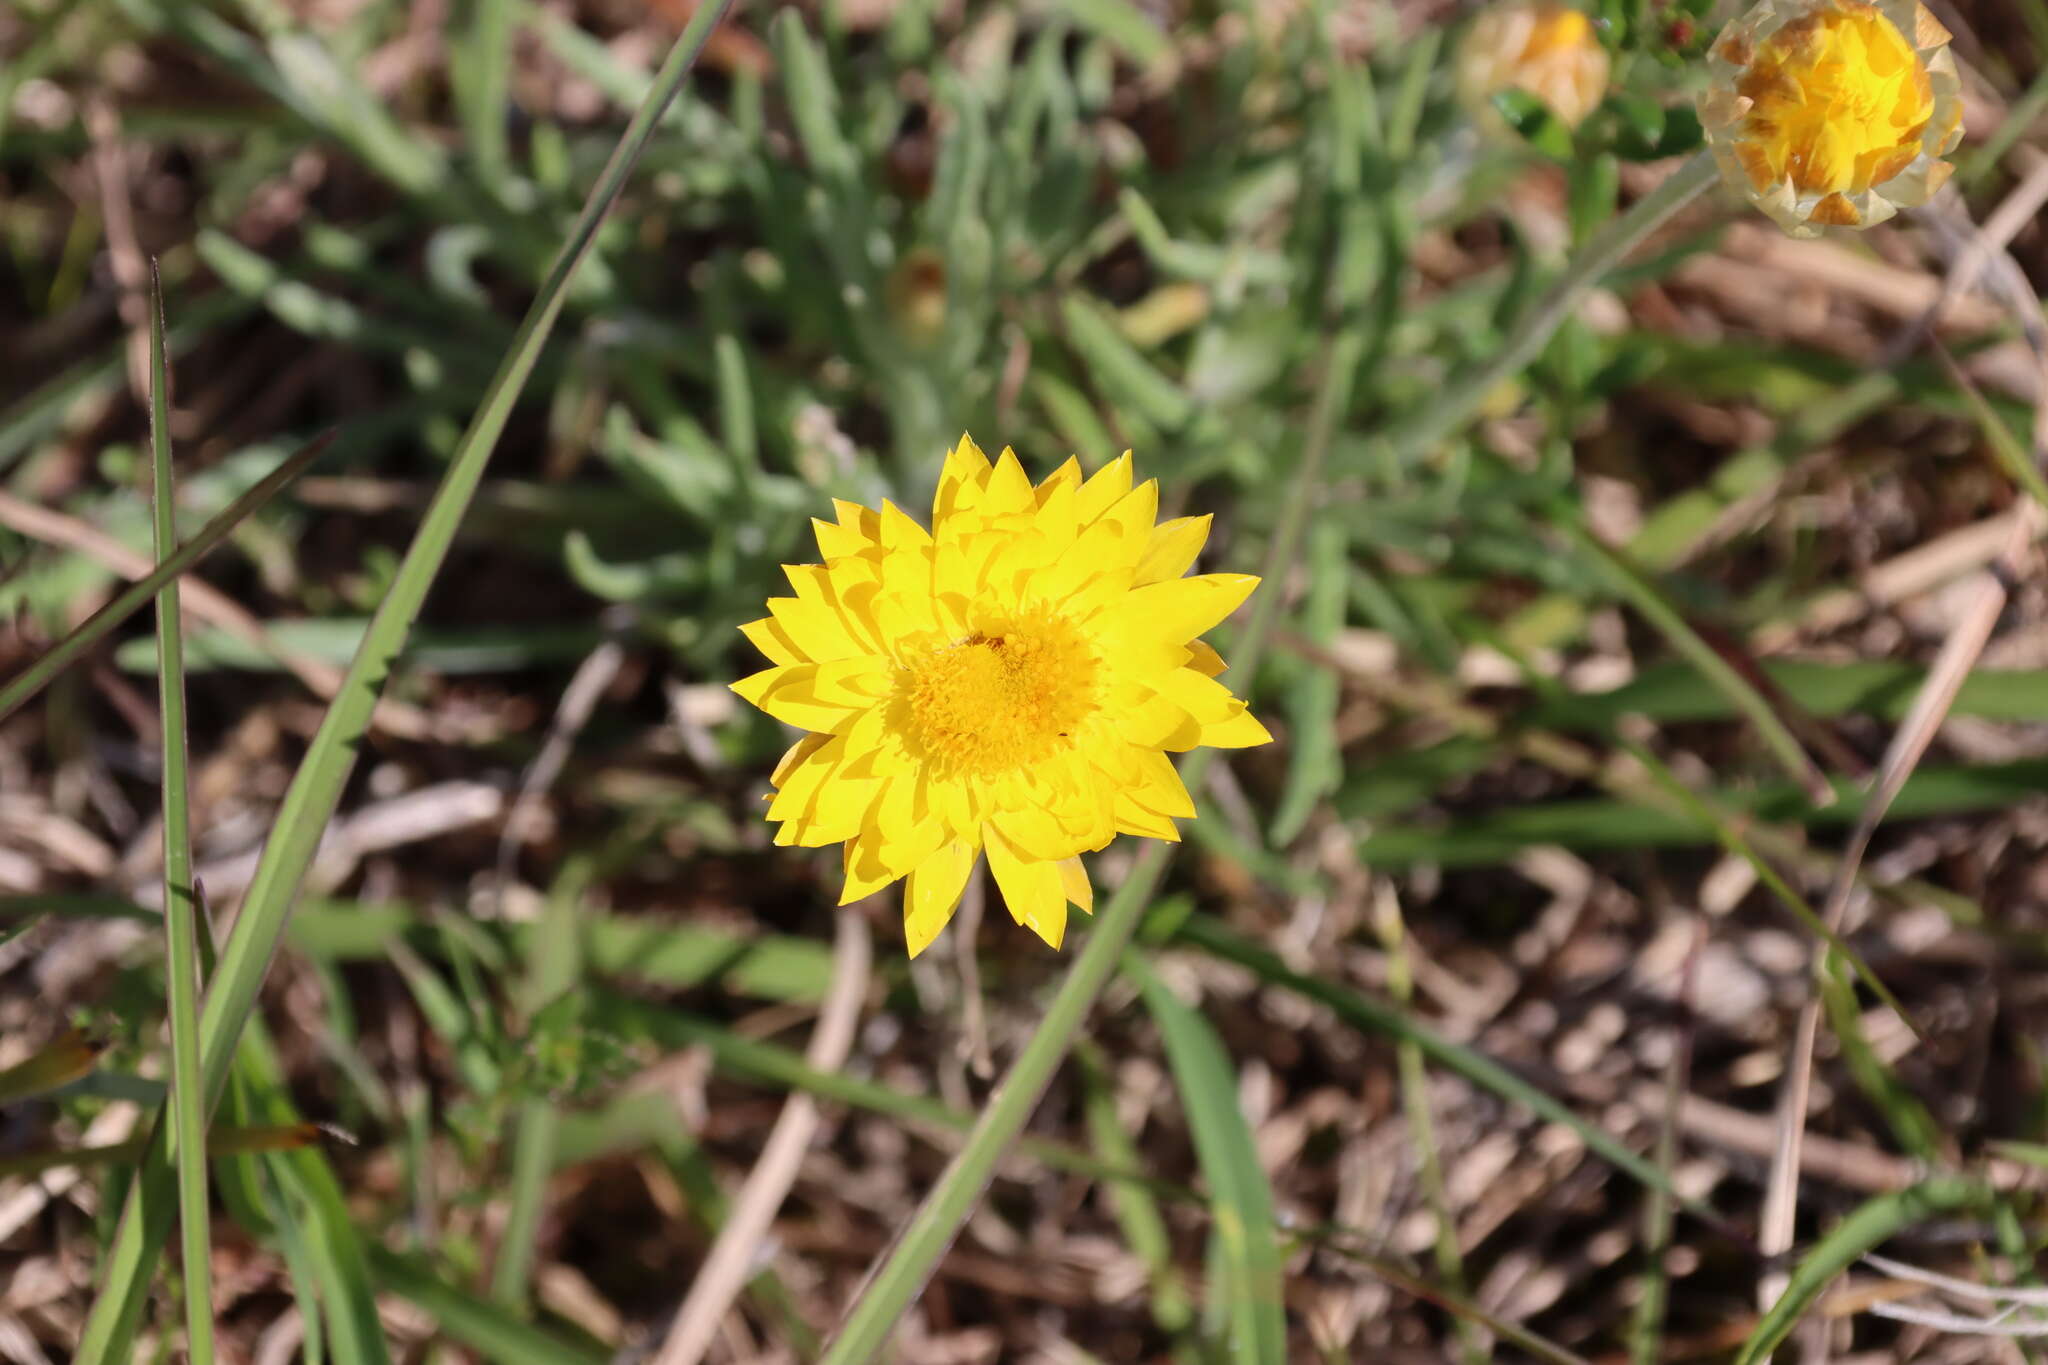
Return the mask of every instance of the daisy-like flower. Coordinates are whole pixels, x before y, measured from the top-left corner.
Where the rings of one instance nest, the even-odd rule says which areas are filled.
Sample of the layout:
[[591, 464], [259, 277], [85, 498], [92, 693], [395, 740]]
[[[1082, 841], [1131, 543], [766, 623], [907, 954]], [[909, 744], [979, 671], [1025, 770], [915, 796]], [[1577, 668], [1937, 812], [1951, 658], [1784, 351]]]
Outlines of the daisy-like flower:
[[1454, 63], [1459, 98], [1482, 126], [1500, 134], [1507, 126], [1491, 102], [1493, 95], [1516, 88], [1541, 100], [1554, 118], [1574, 129], [1597, 107], [1607, 91], [1611, 60], [1586, 13], [1552, 0], [1508, 0], [1485, 11], [1470, 26], [1459, 45]]
[[796, 596], [769, 599], [770, 614], [742, 630], [775, 665], [733, 684], [740, 697], [807, 733], [777, 765], [769, 814], [779, 845], [844, 845], [844, 905], [908, 877], [904, 911], [908, 953], [918, 955], [947, 923], [981, 854], [1014, 918], [1057, 948], [1070, 903], [1091, 911], [1092, 887], [1078, 855], [1105, 847], [1119, 832], [1177, 840], [1175, 821], [1196, 812], [1166, 752], [1267, 743], [1269, 733], [1216, 678], [1225, 664], [1199, 637], [1244, 601], [1259, 580], [1244, 574], [1185, 575], [1208, 535], [1208, 516], [1157, 523], [1157, 483], [1134, 484], [1129, 453], [1084, 480], [1073, 458], [1035, 487], [1009, 449], [993, 464], [964, 436], [941, 471], [929, 531], [897, 507], [836, 502], [837, 523], [814, 522], [823, 563], [785, 567]]
[[1866, 227], [1889, 219], [1899, 208], [1923, 204], [1947, 179], [1954, 168], [1941, 158], [1961, 140], [1962, 101], [1948, 32], [1918, 0], [1765, 0], [1727, 28], [1709, 51], [1710, 83], [1698, 101], [1704, 132], [1725, 179], [1794, 236], [1813, 237], [1826, 225]]

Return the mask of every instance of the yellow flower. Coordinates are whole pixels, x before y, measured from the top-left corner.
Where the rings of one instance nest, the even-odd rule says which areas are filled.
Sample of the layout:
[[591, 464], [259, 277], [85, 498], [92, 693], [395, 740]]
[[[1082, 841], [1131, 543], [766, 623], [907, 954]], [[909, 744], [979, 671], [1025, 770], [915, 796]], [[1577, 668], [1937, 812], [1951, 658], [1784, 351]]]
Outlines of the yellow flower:
[[1069, 903], [1092, 910], [1092, 888], [1078, 854], [1104, 847], [1120, 832], [1177, 840], [1176, 817], [1193, 817], [1194, 807], [1165, 751], [1264, 744], [1270, 734], [1216, 678], [1225, 664], [1199, 637], [1235, 610], [1259, 580], [1239, 573], [1183, 577], [1208, 535], [1208, 516], [1155, 523], [1157, 483], [1133, 485], [1129, 453], [1085, 480], [1072, 458], [1035, 488], [1009, 449], [993, 464], [964, 436], [940, 473], [930, 532], [889, 502], [878, 511], [839, 501], [837, 523], [814, 522], [824, 564], [786, 566], [796, 596], [769, 599], [770, 614], [742, 630], [775, 665], [732, 685], [740, 697], [807, 733], [777, 765], [769, 814], [779, 845], [844, 845], [844, 905], [908, 876], [904, 925], [910, 955], [919, 954], [946, 924], [982, 852], [1013, 917], [1058, 947]]
[[1516, 88], [1541, 100], [1552, 115], [1568, 127], [1576, 128], [1604, 97], [1609, 79], [1610, 60], [1587, 15], [1566, 5], [1532, 0], [1510, 0], [1486, 10], [1470, 27], [1459, 45], [1455, 65], [1459, 98], [1483, 126], [1498, 133], [1506, 125], [1490, 102], [1494, 94]]
[[1941, 159], [1961, 138], [1961, 95], [1948, 32], [1918, 0], [1763, 0], [1749, 14], [1729, 26], [1709, 51], [1710, 83], [1699, 102], [1702, 125], [1725, 179], [1794, 236], [1815, 236], [1824, 225], [1867, 227], [1928, 200], [1954, 169]]

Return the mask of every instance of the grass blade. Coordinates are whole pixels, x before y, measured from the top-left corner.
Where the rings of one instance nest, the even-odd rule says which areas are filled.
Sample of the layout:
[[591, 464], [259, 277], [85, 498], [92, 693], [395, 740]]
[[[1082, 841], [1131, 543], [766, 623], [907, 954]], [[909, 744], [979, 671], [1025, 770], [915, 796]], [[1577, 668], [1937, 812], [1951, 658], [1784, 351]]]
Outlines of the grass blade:
[[1213, 1236], [1218, 1247], [1228, 1301], [1227, 1348], [1231, 1359], [1250, 1365], [1286, 1359], [1287, 1342], [1282, 1293], [1282, 1252], [1275, 1234], [1272, 1194], [1253, 1137], [1239, 1106], [1235, 1070], [1220, 1038], [1202, 1016], [1180, 1000], [1140, 958], [1128, 956], [1124, 971], [1137, 981], [1146, 1006], [1158, 1026], [1174, 1079], [1183, 1100], [1198, 1159], [1212, 1195]]
[[[1129, 1249], [1143, 1261], [1150, 1272], [1152, 1316], [1162, 1331], [1176, 1335], [1192, 1322], [1192, 1307], [1174, 1259], [1168, 1226], [1151, 1191], [1133, 1182], [1107, 1181], [1105, 1193]], [[1109, 1068], [1099, 1048], [1085, 1042], [1075, 1053], [1080, 1066], [1084, 1116], [1093, 1146], [1100, 1157], [1113, 1166], [1136, 1170], [1141, 1163], [1136, 1144], [1117, 1113]]]
[[[0, 1178], [35, 1176], [51, 1170], [69, 1168], [82, 1169], [124, 1165], [140, 1160], [148, 1148], [148, 1139], [137, 1138], [121, 1142], [81, 1148], [39, 1148], [0, 1157]], [[308, 1147], [320, 1141], [324, 1130], [310, 1122], [248, 1127], [214, 1125], [207, 1135], [207, 1151], [210, 1158]]]
[[[652, 90], [620, 141], [520, 327], [433, 499], [349, 670], [342, 692], [330, 706], [282, 803], [239, 916], [206, 993], [201, 1023], [201, 1071], [207, 1108], [217, 1103], [226, 1085], [236, 1046], [326, 825], [339, 801], [379, 694], [484, 472], [489, 458], [564, 303], [568, 284], [649, 139], [732, 0], [702, 6], [677, 42]], [[170, 1171], [162, 1143], [155, 1143], [129, 1192], [115, 1239], [104, 1264], [102, 1286], [75, 1357], [79, 1365], [111, 1365], [128, 1360], [146, 1300], [151, 1269], [168, 1232]]]
[[381, 1289], [407, 1300], [432, 1317], [447, 1336], [473, 1348], [498, 1365], [607, 1365], [609, 1353], [574, 1343], [516, 1320], [502, 1308], [454, 1288], [417, 1261], [372, 1244], [365, 1248], [371, 1272]]
[[[553, 1171], [560, 1113], [556, 1103], [538, 1094], [522, 1101], [513, 1143], [510, 1204], [491, 1277], [490, 1294], [497, 1302], [515, 1310], [526, 1298], [549, 1178]], [[529, 1026], [545, 1005], [575, 989], [582, 972], [581, 926], [584, 893], [589, 881], [589, 865], [579, 859], [566, 868], [554, 887], [529, 948], [527, 990], [523, 1010]]]
[[[188, 1359], [195, 1365], [211, 1365], [214, 1355], [210, 1263], [211, 1239], [205, 1105], [200, 1081], [198, 905], [194, 889], [187, 766], [188, 749], [179, 582], [175, 577], [166, 580], [156, 601], [160, 704], [164, 920], [172, 1081], [170, 1099], [182, 1247]], [[168, 385], [161, 278], [152, 262], [150, 313], [150, 418], [154, 550], [160, 565], [176, 545], [175, 502], [168, 419]]]
[[1292, 972], [1273, 954], [1230, 933], [1207, 916], [1193, 916], [1180, 928], [1179, 937], [1225, 960], [1238, 963], [1267, 980], [1329, 1008], [1352, 1027], [1412, 1042], [1428, 1060], [1510, 1101], [1525, 1106], [1542, 1117], [1572, 1129], [1589, 1148], [1647, 1187], [1679, 1199], [1684, 1207], [1719, 1226], [1720, 1220], [1707, 1207], [1679, 1195], [1663, 1172], [1586, 1119], [1498, 1063], [1411, 1021], [1394, 1009], [1341, 986]]
[[1940, 1177], [1897, 1192], [1871, 1198], [1844, 1219], [1801, 1260], [1785, 1290], [1762, 1317], [1735, 1358], [1735, 1365], [1752, 1365], [1769, 1358], [1832, 1279], [1890, 1236], [1932, 1215], [1984, 1203], [1990, 1192], [1977, 1182], [1958, 1177]]
[[103, 1049], [75, 1028], [70, 1028], [48, 1045], [16, 1065], [0, 1070], [0, 1104], [10, 1103], [64, 1087], [90, 1073]]
[[226, 538], [236, 527], [295, 480], [332, 443], [334, 432], [319, 436], [294, 453], [206, 524], [199, 534], [162, 559], [154, 572], [132, 583], [0, 690], [0, 720], [12, 714], [107, 634]]
[[1832, 787], [1766, 698], [1707, 642], [1666, 598], [1660, 589], [1624, 556], [1607, 546], [1574, 516], [1560, 509], [1554, 520], [1561, 533], [1603, 572], [1619, 595], [1631, 605], [1753, 726], [1780, 767], [1800, 786], [1815, 805], [1826, 806], [1836, 799]]

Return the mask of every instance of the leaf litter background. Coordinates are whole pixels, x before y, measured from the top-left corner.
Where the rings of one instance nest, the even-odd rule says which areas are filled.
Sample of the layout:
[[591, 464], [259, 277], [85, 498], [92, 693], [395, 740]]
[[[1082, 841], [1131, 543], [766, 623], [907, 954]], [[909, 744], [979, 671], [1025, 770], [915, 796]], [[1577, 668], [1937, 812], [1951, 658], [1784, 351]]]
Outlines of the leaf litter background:
[[[1941, 293], [1956, 238], [1925, 219], [1813, 244], [1696, 204], [1588, 306], [1482, 425], [1411, 467], [1388, 468], [1373, 436], [1421, 407], [1564, 255], [1583, 172], [1472, 138], [1447, 96], [1452, 4], [1345, 4], [1316, 28], [1302, 6], [871, 4], [811, 12], [796, 43], [757, 5], [721, 34], [604, 236], [439, 582], [266, 991], [262, 1018], [292, 1105], [355, 1139], [324, 1138], [346, 1207], [297, 1204], [257, 1157], [221, 1160], [214, 1260], [223, 1358], [291, 1361], [336, 1306], [301, 1244], [344, 1215], [365, 1233], [392, 1359], [606, 1359], [655, 1346], [790, 1087], [822, 1090], [827, 1118], [714, 1359], [807, 1359], [1029, 1031], [1062, 965], [997, 910], [906, 966], [891, 898], [873, 912], [879, 962], [851, 1058], [836, 1081], [798, 1065], [829, 968], [836, 860], [769, 849], [758, 799], [782, 737], [722, 686], [756, 665], [737, 634], [834, 495], [923, 504], [943, 445], [964, 428], [1044, 469], [1133, 447], [1172, 511], [1217, 513], [1208, 568], [1256, 568], [1296, 461], [1322, 344], [1331, 241], [1362, 230], [1380, 324], [1331, 459], [1276, 656], [1247, 687], [1282, 741], [1214, 770], [1139, 955], [898, 1340], [905, 1361], [1230, 1359], [1229, 1304], [1270, 1287], [1211, 1255], [1208, 1193], [1271, 1200], [1253, 1235], [1282, 1259], [1289, 1355], [1300, 1359], [1724, 1358], [1755, 1326], [1757, 1204], [1810, 936], [1701, 825], [1647, 800], [1633, 741], [1714, 800], [1816, 900], [1849, 815], [1811, 811], [1725, 704], [1557, 530], [1561, 497], [1727, 651], [1763, 661], [1780, 711], [1844, 790], [1875, 762], [1954, 615], [1959, 583], [1994, 556], [2018, 498], [1962, 390], [1911, 332]], [[167, 279], [184, 524], [194, 527], [311, 433], [338, 425], [335, 450], [204, 565], [189, 603], [197, 853], [215, 917], [230, 914], [299, 752], [520, 310], [686, 5], [89, 2], [0, 12], [1, 669], [12, 674], [105, 598], [148, 546], [141, 327], [148, 256]], [[1870, 856], [1850, 940], [1921, 1025], [1917, 1041], [1873, 996], [1840, 995], [1824, 1034], [1800, 1205], [1803, 1247], [1864, 1199], [1946, 1166], [1989, 1174], [1999, 1197], [1916, 1225], [1891, 1252], [1979, 1280], [2024, 1282], [2041, 1223], [2025, 1142], [2043, 1139], [2041, 945], [2048, 894], [2048, 633], [2032, 561], [1992, 645]], [[164, 1074], [151, 638], [142, 619], [0, 731], [0, 1066], [80, 1025], [108, 1047], [85, 1082], [0, 1112], [0, 1161], [126, 1138]], [[120, 1170], [61, 1168], [0, 1181], [0, 1360], [63, 1360], [78, 1334]], [[1963, 183], [1972, 217], [2042, 189], [2045, 6], [2026, 0], [1938, 7], [1970, 75]], [[1873, 1359], [2010, 1360], [2011, 1343], [1869, 1317], [1894, 1286], [1863, 1268], [1812, 1308], [1836, 1352]], [[1935, 329], [2022, 441], [2041, 383], [2000, 301], [1967, 289]], [[562, 1114], [527, 1293], [495, 1298], [517, 1116], [538, 1101]], [[1644, 1186], [1586, 1147], [1590, 1128], [1641, 1154], [1718, 1217], [1655, 1231]], [[585, 933], [578, 986], [541, 998], [542, 905], [576, 896]], [[1650, 59], [1669, 31], [1643, 26], [1627, 89], [1678, 106], [1688, 75]], [[1493, 1058], [1578, 1118], [1544, 1118], [1446, 1058]], [[1370, 72], [1374, 123], [1332, 105], [1330, 71]], [[1329, 167], [1348, 145], [1365, 169], [1357, 196], [1333, 203]], [[1402, 1020], [1447, 1041], [1427, 1068], [1395, 1045]], [[2031, 221], [2010, 250], [2036, 288], [2048, 263]], [[1632, 1326], [1656, 1267], [1669, 1277], [1664, 1322]], [[1668, 168], [1622, 163], [1628, 196]]]

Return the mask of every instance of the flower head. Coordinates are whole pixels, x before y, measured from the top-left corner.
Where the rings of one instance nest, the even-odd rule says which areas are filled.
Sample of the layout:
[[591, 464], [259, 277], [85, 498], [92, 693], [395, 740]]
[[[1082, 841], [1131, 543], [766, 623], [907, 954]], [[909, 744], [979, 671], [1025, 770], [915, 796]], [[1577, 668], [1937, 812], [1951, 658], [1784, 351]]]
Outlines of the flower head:
[[1764, 0], [1728, 27], [1709, 51], [1710, 82], [1699, 103], [1702, 125], [1725, 178], [1794, 236], [1814, 236], [1824, 225], [1869, 226], [1928, 199], [1953, 170], [1942, 158], [1961, 138], [1961, 96], [1948, 32], [1918, 0]]
[[1216, 678], [1225, 665], [1198, 637], [1233, 612], [1259, 581], [1243, 573], [1184, 576], [1207, 537], [1207, 516], [1157, 523], [1157, 483], [1134, 484], [1129, 453], [1085, 479], [1073, 458], [1035, 487], [1009, 449], [993, 464], [964, 436], [942, 469], [929, 531], [889, 502], [878, 511], [839, 501], [836, 523], [814, 521], [823, 563], [785, 567], [796, 596], [769, 599], [770, 615], [742, 629], [775, 666], [734, 683], [736, 693], [778, 719], [808, 731], [780, 761], [768, 814], [780, 845], [844, 845], [843, 905], [906, 877], [905, 926], [909, 954], [919, 954], [946, 924], [981, 853], [1012, 916], [1058, 947], [1070, 903], [1092, 910], [1092, 887], [1078, 855], [1104, 847], [1120, 832], [1177, 840], [1175, 819], [1195, 812], [1166, 751], [1264, 744], [1270, 734]]
[[1553, 0], [1505, 0], [1482, 13], [1465, 33], [1457, 52], [1455, 66], [1459, 97], [1485, 127], [1498, 131], [1506, 125], [1491, 104], [1493, 95], [1516, 88], [1541, 100], [1552, 115], [1566, 126], [1575, 129], [1606, 95], [1610, 59], [1586, 13]]

